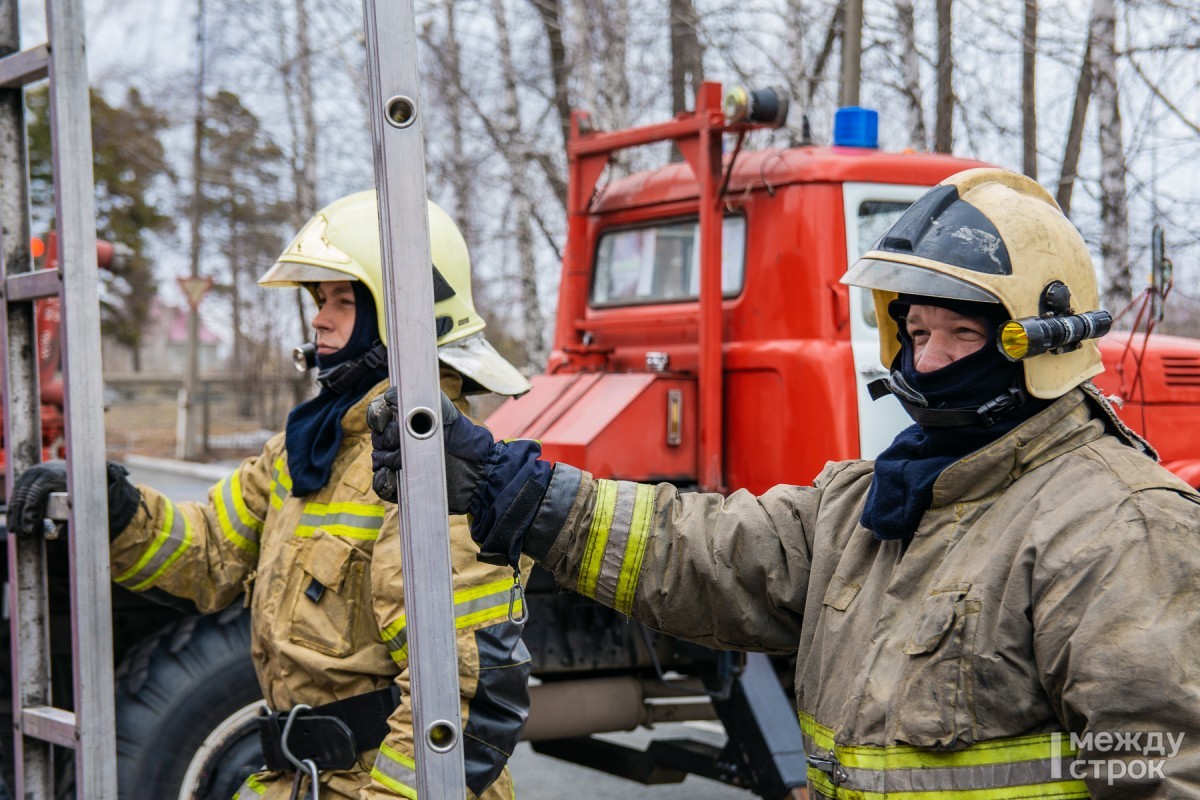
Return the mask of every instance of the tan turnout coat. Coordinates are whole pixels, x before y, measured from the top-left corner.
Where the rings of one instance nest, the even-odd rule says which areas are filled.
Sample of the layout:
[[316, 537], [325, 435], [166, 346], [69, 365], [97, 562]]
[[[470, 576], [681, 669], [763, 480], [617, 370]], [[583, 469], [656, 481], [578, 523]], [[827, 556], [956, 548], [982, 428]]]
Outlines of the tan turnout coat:
[[[1175, 798], [1200, 796], [1200, 494], [1154, 463], [1090, 385], [1065, 396], [1000, 439], [945, 469], [935, 483], [932, 502], [911, 542], [877, 540], [858, 523], [873, 473], [871, 461], [831, 463], [810, 487], [779, 486], [758, 497], [742, 490], [726, 497], [602, 480], [559, 464], [525, 547], [563, 584], [630, 614], [661, 631], [717, 647], [797, 655], [797, 701], [814, 796], [879, 800], [883, 798], [1012, 798], [1016, 797]], [[1122, 767], [1087, 763], [1122, 759]], [[1083, 747], [1074, 754], [1070, 732]]]
[[[372, 492], [371, 443], [365, 420], [366, 405], [385, 388], [385, 381], [347, 411], [343, 419], [344, 437], [327, 486], [306, 497], [292, 497], [282, 432], [211, 490], [208, 502], [173, 502], [148, 486], [141, 486], [143, 506], [111, 547], [113, 578], [134, 591], [153, 587], [193, 600], [204, 613], [222, 609], [244, 592], [252, 619], [252, 657], [267, 705], [282, 711], [301, 703], [316, 706], [382, 688], [395, 681], [405, 698], [409, 693], [400, 543], [394, 505], [384, 503]], [[479, 563], [463, 517], [450, 518], [463, 723], [470, 780], [474, 765], [476, 787], [487, 800], [512, 800], [512, 781], [504, 764], [519, 733], [527, 703], [528, 655], [519, 639], [520, 629], [508, 621], [512, 571]], [[355, 770], [323, 773], [321, 797], [360, 800], [416, 796], [410, 708], [404, 699], [388, 721], [391, 732], [379, 748], [363, 752]], [[260, 773], [246, 782], [237, 797], [287, 798], [292, 787], [292, 774]], [[465, 409], [458, 373], [443, 369], [443, 389]], [[317, 603], [304, 593], [315, 578], [324, 588]], [[485, 792], [480, 782], [495, 778]]]

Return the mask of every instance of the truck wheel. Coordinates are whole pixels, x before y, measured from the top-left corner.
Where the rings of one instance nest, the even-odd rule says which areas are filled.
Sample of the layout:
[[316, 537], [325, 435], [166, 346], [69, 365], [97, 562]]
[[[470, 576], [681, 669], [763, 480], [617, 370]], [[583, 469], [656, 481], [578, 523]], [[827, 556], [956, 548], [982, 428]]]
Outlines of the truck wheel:
[[116, 714], [119, 798], [152, 797], [167, 800], [229, 800], [247, 776], [262, 766], [263, 758], [254, 719], [264, 702], [250, 656], [250, 613], [238, 604], [216, 615], [184, 617], [136, 646], [117, 669]]

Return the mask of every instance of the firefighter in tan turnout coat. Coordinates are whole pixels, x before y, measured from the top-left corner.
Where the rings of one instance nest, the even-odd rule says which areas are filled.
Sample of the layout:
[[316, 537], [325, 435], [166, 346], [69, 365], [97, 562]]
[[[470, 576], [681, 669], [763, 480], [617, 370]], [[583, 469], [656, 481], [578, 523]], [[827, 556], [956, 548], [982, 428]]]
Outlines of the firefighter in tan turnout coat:
[[[1179, 798], [1200, 796], [1200, 494], [1156, 464], [1151, 447], [1125, 427], [1088, 379], [1103, 369], [1094, 338], [1107, 330], [1087, 247], [1049, 195], [1031, 179], [1001, 170], [979, 169], [953, 176], [914, 204], [844, 279], [873, 291], [884, 363], [892, 372], [878, 390], [895, 394], [915, 420], [876, 460], [830, 464], [810, 486], [779, 486], [758, 497], [742, 490], [727, 497], [597, 478], [567, 465], [541, 462], [533, 442], [497, 443], [443, 402], [450, 510], [473, 513], [472, 533], [487, 554], [530, 554], [568, 587], [669, 633], [717, 647], [797, 655], [796, 698], [813, 796], [861, 800], [1013, 800], [1017, 798]], [[396, 435], [386, 397], [370, 406], [377, 468], [394, 462]]]
[[[110, 507], [119, 517], [113, 521], [112, 572], [117, 583], [136, 591], [153, 588], [193, 600], [202, 612], [218, 611], [243, 594], [252, 614], [252, 656], [267, 705], [275, 714], [260, 720], [268, 769], [247, 779], [236, 798], [289, 798], [297, 781], [303, 798], [311, 791], [307, 778], [282, 753], [281, 736], [289, 711], [303, 704], [313, 708], [296, 716], [288, 749], [320, 767], [320, 797], [356, 800], [417, 796], [410, 710], [400, 545], [394, 507], [374, 494], [365, 408], [388, 383], [375, 192], [345, 197], [322, 210], [304, 227], [259, 284], [309, 288], [321, 309], [313, 322], [321, 394], [291, 412], [287, 428], [211, 490], [208, 503], [174, 502], [148, 486], [132, 487], [117, 466], [110, 466]], [[481, 563], [462, 517], [450, 518], [465, 757], [470, 797], [511, 800], [515, 793], [506, 765], [527, 715], [529, 657], [509, 612], [513, 570]], [[429, 212], [442, 390], [465, 412], [465, 393], [489, 390], [514, 396], [528, 390], [528, 383], [483, 338], [484, 321], [473, 311], [467, 246], [449, 216], [431, 202]], [[338, 723], [352, 732], [348, 742]]]

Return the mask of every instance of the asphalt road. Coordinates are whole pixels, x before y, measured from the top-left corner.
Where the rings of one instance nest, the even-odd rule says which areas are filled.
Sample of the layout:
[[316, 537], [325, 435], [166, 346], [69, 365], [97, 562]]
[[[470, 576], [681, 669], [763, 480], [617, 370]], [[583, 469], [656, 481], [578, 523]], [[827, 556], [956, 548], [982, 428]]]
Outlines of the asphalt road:
[[[519, 746], [510, 763], [516, 781], [519, 800], [565, 800], [569, 798], [586, 798], [590, 800], [613, 800], [631, 798], [645, 798], [652, 800], [749, 800], [753, 794], [691, 775], [679, 784], [646, 786], [535, 753], [526, 742]], [[185, 465], [173, 462], [131, 457], [127, 462], [133, 481], [154, 487], [176, 501], [206, 499], [209, 488], [231, 470], [231, 466]], [[725, 734], [718, 724], [709, 722], [658, 725], [655, 729], [608, 735], [600, 737], [627, 746], [643, 750], [653, 738], [691, 738], [717, 745], [724, 744]]]

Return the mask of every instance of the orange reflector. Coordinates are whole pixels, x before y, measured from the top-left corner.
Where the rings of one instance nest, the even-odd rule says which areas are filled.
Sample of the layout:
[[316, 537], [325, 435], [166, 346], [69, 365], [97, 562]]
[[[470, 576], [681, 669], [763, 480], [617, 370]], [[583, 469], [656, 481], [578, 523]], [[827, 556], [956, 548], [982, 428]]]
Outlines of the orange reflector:
[[30, 248], [32, 257], [36, 259], [42, 257], [45, 252], [45, 244], [41, 238], [33, 237], [30, 242]]

